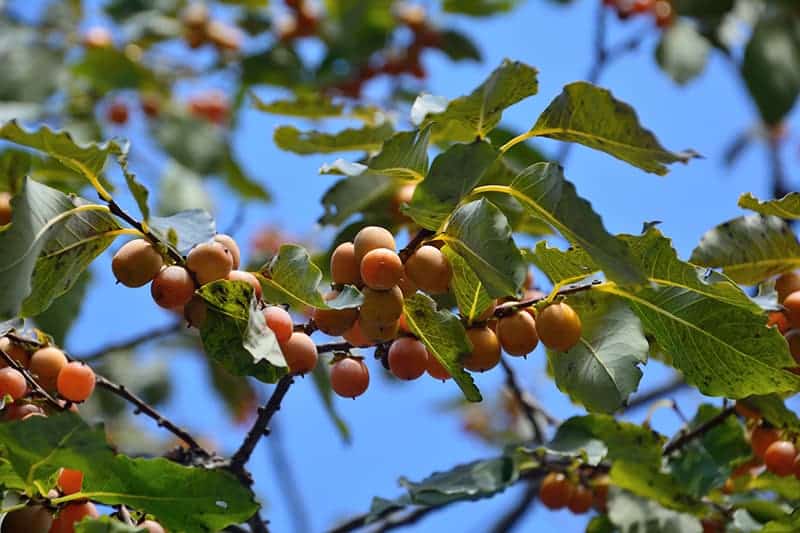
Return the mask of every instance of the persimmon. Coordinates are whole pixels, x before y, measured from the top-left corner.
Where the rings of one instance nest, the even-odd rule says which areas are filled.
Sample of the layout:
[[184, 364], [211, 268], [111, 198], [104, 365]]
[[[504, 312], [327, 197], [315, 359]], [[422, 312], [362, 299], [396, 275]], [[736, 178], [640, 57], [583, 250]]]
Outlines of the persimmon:
[[485, 371], [491, 369], [499, 363], [501, 355], [500, 350], [500, 343], [495, 333], [489, 327], [473, 327], [466, 330], [467, 336], [473, 348], [469, 355], [463, 361], [464, 367], [473, 371]]
[[[19, 364], [25, 367], [29, 366], [30, 357], [27, 351], [21, 346], [15, 343], [8, 337], [0, 337], [0, 351], [3, 351]], [[0, 358], [0, 368], [6, 367], [7, 364], [4, 358]]]
[[397, 284], [400, 288], [402, 292], [404, 297], [408, 297], [416, 293], [418, 289], [417, 285], [409, 278], [404, 269], [403, 274]]
[[387, 323], [398, 320], [402, 313], [403, 309], [403, 298], [402, 291], [396, 286], [391, 289], [386, 291], [380, 291], [367, 288], [363, 289], [363, 302], [360, 308], [360, 316], [363, 322], [372, 322]]
[[184, 305], [184, 317], [190, 327], [198, 328], [202, 328], [207, 318], [208, 307], [204, 299], [197, 295], [193, 295], [189, 301]]
[[277, 306], [268, 306], [263, 312], [266, 324], [273, 332], [279, 343], [283, 343], [288, 341], [292, 335], [293, 331], [293, 322], [290, 314], [284, 308]]
[[262, 296], [262, 288], [260, 283], [254, 274], [250, 272], [238, 270], [231, 270], [226, 278], [231, 281], [243, 281], [247, 283], [252, 287], [257, 300], [261, 300]]
[[666, 0], [657, 0], [654, 5], [653, 10], [655, 16], [656, 24], [658, 27], [663, 29], [671, 26], [675, 18], [674, 8], [670, 1]]
[[588, 488], [580, 484], [576, 486], [567, 504], [568, 509], [574, 514], [578, 515], [586, 513], [592, 507], [594, 499], [593, 492]]
[[54, 347], [45, 347], [39, 349], [31, 356], [29, 369], [36, 379], [39, 384], [46, 390], [52, 392], [56, 391], [57, 387], [57, 378], [63, 367], [67, 365], [68, 361], [63, 351]]
[[769, 446], [780, 439], [780, 434], [777, 429], [766, 426], [757, 426], [751, 431], [750, 438], [751, 447], [755, 456], [764, 459], [765, 453]]
[[226, 234], [216, 234], [213, 238], [214, 241], [220, 243], [227, 249], [231, 256], [233, 264], [232, 267], [234, 270], [239, 268], [241, 255], [238, 245], [232, 237]]
[[307, 334], [300, 332], [293, 332], [287, 341], [280, 344], [284, 357], [291, 372], [295, 374], [305, 374], [313, 370], [317, 363], [318, 355], [315, 343]]
[[794, 461], [797, 456], [797, 450], [792, 442], [784, 440], [777, 440], [767, 447], [764, 453], [764, 462], [767, 470], [781, 477], [789, 476], [793, 473], [794, 465]]
[[593, 496], [593, 506], [600, 512], [607, 512], [607, 507], [608, 495], [610, 484], [610, 477], [607, 475], [601, 475], [594, 479], [591, 485]]
[[355, 258], [359, 266], [368, 252], [376, 249], [383, 248], [393, 251], [397, 250], [394, 238], [391, 232], [384, 228], [377, 226], [368, 226], [361, 229], [355, 236], [353, 243]]
[[20, 420], [31, 414], [44, 414], [44, 411], [38, 406], [34, 404], [16, 402], [11, 405], [6, 407], [2, 412], [6, 421]]
[[209, 17], [209, 10], [205, 3], [201, 2], [192, 2], [184, 9], [181, 15], [181, 19], [185, 27], [193, 29], [204, 29]]
[[562, 509], [568, 505], [572, 497], [574, 490], [574, 485], [568, 480], [564, 474], [557, 472], [549, 472], [542, 480], [539, 491], [539, 498], [543, 505], [548, 508], [553, 510]]
[[446, 367], [443, 366], [435, 356], [429, 353], [426, 369], [427, 373], [433, 378], [441, 381], [445, 381], [451, 378], [451, 374], [449, 372]]
[[755, 420], [759, 420], [761, 417], [760, 413], [756, 410], [750, 407], [742, 401], [736, 401], [735, 406], [735, 412], [740, 416], [746, 419]]
[[404, 271], [403, 265], [398, 254], [391, 250], [384, 248], [378, 248], [367, 253], [364, 257], [360, 264], [360, 275], [363, 282], [367, 287], [376, 290], [388, 290], [398, 285]]
[[361, 329], [366, 338], [374, 342], [385, 342], [396, 338], [399, 330], [399, 320], [393, 320], [385, 322], [365, 320], [362, 316], [359, 320]]
[[74, 533], [74, 524], [82, 520], [87, 517], [95, 518], [99, 517], [99, 513], [93, 503], [89, 502], [83, 503], [70, 503], [64, 506], [58, 513], [56, 517], [53, 521], [50, 533]]
[[186, 268], [193, 273], [197, 281], [201, 286], [214, 281], [226, 278], [233, 268], [233, 256], [229, 249], [221, 243], [216, 241], [197, 244], [189, 253], [186, 260]]
[[796, 291], [800, 291], [800, 274], [797, 272], [789, 272], [778, 277], [775, 282], [775, 289], [777, 293], [779, 303], [782, 303], [789, 294]]
[[369, 383], [369, 372], [367, 367], [363, 360], [347, 357], [333, 364], [330, 372], [331, 388], [337, 395], [348, 398], [355, 398], [361, 395], [367, 390]]
[[368, 339], [362, 329], [360, 319], [357, 319], [353, 324], [342, 336], [347, 342], [356, 347], [366, 347], [372, 344], [369, 338]]
[[57, 483], [58, 486], [65, 495], [68, 495], [80, 492], [82, 489], [82, 485], [84, 476], [82, 471], [74, 469], [62, 468], [59, 472]]
[[22, 373], [10, 367], [6, 367], [1, 369], [0, 370], [0, 398], [1, 398], [7, 395], [12, 397], [15, 401], [25, 396], [27, 389], [27, 383]]
[[528, 354], [534, 350], [538, 344], [539, 339], [537, 333], [535, 320], [530, 314], [523, 311], [519, 311], [507, 316], [502, 317], [498, 322], [497, 329], [497, 335], [503, 349], [508, 354], [514, 356], [523, 356]]
[[81, 402], [86, 400], [92, 393], [95, 387], [96, 381], [96, 377], [94, 372], [89, 366], [79, 362], [73, 361], [64, 366], [59, 373], [57, 379], [57, 388], [59, 395], [68, 400], [74, 402]]
[[447, 292], [452, 275], [452, 271], [448, 260], [437, 247], [427, 245], [423, 245], [414, 252], [407, 260], [405, 266], [405, 271], [409, 279], [422, 290], [430, 294], [442, 294]]
[[536, 315], [536, 329], [540, 340], [547, 347], [553, 350], [564, 352], [568, 351], [579, 342], [582, 328], [580, 318], [573, 308], [563, 302], [548, 305]]
[[419, 378], [427, 369], [429, 356], [428, 352], [424, 344], [418, 340], [410, 337], [400, 337], [393, 341], [389, 349], [388, 356], [388, 362], [391, 373], [399, 379], [408, 380], [413, 380]]
[[768, 314], [767, 327], [775, 326], [783, 335], [790, 329], [791, 325], [787, 316], [783, 311], [773, 311]]
[[85, 47], [98, 49], [110, 47], [113, 43], [112, 35], [109, 29], [99, 26], [93, 26], [83, 35], [82, 42]]
[[[343, 334], [352, 327], [358, 317], [358, 310], [354, 308], [342, 309], [318, 309], [313, 310], [312, 317], [315, 324], [320, 331], [332, 336], [338, 336]], [[339, 295], [339, 291], [331, 291], [325, 295], [324, 300], [329, 301], [334, 299]]]
[[167, 309], [181, 308], [189, 302], [194, 294], [195, 288], [195, 283], [187, 269], [177, 265], [171, 265], [161, 270], [151, 282], [151, 295], [154, 301], [161, 307]]
[[165, 533], [165, 530], [161, 524], [153, 520], [145, 520], [136, 527], [146, 529], [148, 533]]
[[356, 260], [355, 252], [353, 243], [346, 242], [339, 245], [332, 254], [330, 263], [331, 277], [334, 284], [348, 284], [356, 286], [362, 286], [362, 281], [360, 275], [360, 262]]
[[3, 533], [50, 533], [53, 520], [51, 513], [43, 505], [28, 505], [24, 507], [9, 513], [4, 517], [0, 531]]
[[124, 125], [129, 120], [129, 110], [127, 105], [122, 101], [118, 100], [110, 103], [106, 111], [106, 119], [111, 123], [119, 125]]
[[112, 271], [117, 281], [128, 287], [140, 287], [150, 282], [161, 270], [164, 264], [162, 256], [150, 242], [144, 239], [134, 239], [124, 244], [114, 255], [112, 261]]
[[12, 208], [11, 203], [12, 195], [7, 192], [0, 192], [0, 226], [5, 225], [10, 223], [12, 219]]

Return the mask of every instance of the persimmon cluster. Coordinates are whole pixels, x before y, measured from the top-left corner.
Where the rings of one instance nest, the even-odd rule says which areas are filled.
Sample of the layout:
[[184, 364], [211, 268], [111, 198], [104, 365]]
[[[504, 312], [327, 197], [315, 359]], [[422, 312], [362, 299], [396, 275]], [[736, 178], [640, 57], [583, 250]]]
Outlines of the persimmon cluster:
[[[353, 346], [387, 345], [385, 364], [395, 377], [405, 380], [417, 379], [426, 372], [436, 379], [447, 380], [450, 373], [412, 332], [403, 313], [404, 299], [421, 290], [432, 295], [442, 295], [450, 290], [452, 270], [446, 256], [434, 244], [424, 244], [413, 251], [404, 264], [397, 252], [394, 237], [387, 229], [369, 225], [358, 232], [353, 241], [340, 244], [332, 253], [330, 268], [333, 287], [352, 285], [362, 289], [364, 299], [360, 309], [317, 309], [311, 314], [315, 327], [328, 335], [341, 336]], [[466, 334], [473, 349], [460, 361], [467, 370], [486, 371], [499, 364], [502, 349], [512, 356], [525, 356], [536, 348], [540, 339], [550, 349], [567, 352], [580, 340], [581, 324], [577, 313], [565, 302], [552, 303], [537, 313], [533, 308], [501, 312], [494, 303], [467, 327]], [[369, 383], [369, 370], [360, 358], [336, 357], [331, 371], [332, 387], [341, 396], [354, 398], [365, 392]], [[324, 297], [330, 301], [340, 294], [334, 289]]]
[[539, 490], [539, 498], [542, 504], [549, 509], [556, 510], [566, 508], [576, 515], [585, 514], [593, 507], [602, 512], [606, 512], [608, 491], [610, 482], [608, 475], [600, 475], [590, 480], [583, 479], [573, 480], [564, 473], [560, 472], [550, 472], [542, 479]]
[[800, 275], [796, 272], [791, 272], [778, 277], [775, 282], [775, 288], [778, 303], [782, 306], [781, 310], [769, 313], [767, 325], [777, 327], [787, 340], [790, 352], [797, 363], [800, 367]]
[[[52, 507], [46, 502], [40, 503], [31, 501], [25, 507], [8, 513], [2, 523], [1, 533], [74, 533], [76, 524], [86, 518], [96, 518], [100, 516], [96, 506], [90, 501], [84, 499], [71, 501], [57, 509]], [[83, 472], [77, 469], [61, 468], [58, 473], [56, 487], [50, 490], [47, 495], [48, 499], [52, 499], [80, 493], [82, 489], [84, 476]], [[156, 521], [149, 519], [144, 519], [136, 526], [145, 530], [149, 533], [165, 533], [165, 529]]]
[[69, 361], [63, 351], [53, 346], [39, 348], [31, 354], [23, 344], [17, 342], [8, 336], [0, 337], [0, 349], [17, 364], [18, 368], [8, 366], [5, 358], [0, 359], [0, 398], [10, 397], [13, 403], [4, 410], [6, 420], [24, 419], [30, 416], [44, 416], [44, 412], [39, 406], [23, 401], [31, 392], [27, 381], [20, 369], [27, 371], [40, 387], [47, 392], [53, 394], [57, 393], [62, 400], [78, 404], [88, 399], [95, 389], [96, 377], [91, 367], [77, 361]]
[[675, 8], [671, 0], [602, 0], [605, 5], [615, 10], [619, 18], [623, 20], [636, 15], [648, 15], [653, 17], [657, 26], [661, 28], [669, 27], [674, 21], [676, 15]]

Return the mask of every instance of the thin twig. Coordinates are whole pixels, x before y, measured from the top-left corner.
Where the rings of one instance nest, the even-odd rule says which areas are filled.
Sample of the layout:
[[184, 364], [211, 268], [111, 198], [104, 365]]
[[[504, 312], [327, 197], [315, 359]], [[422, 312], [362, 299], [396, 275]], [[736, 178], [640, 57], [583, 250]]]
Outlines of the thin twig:
[[166, 429], [175, 435], [189, 446], [191, 451], [205, 457], [212, 457], [213, 454], [204, 448], [196, 441], [192, 435], [162, 415], [147, 403], [129, 390], [124, 385], [117, 384], [96, 373], [96, 385], [122, 398], [136, 406], [136, 413], [142, 413], [156, 421], [157, 425]]
[[260, 512], [257, 511], [247, 522], [250, 527], [252, 533], [269, 533], [269, 530], [263, 518], [261, 517]]
[[292, 466], [292, 462], [286, 453], [281, 433], [273, 423], [269, 441], [269, 455], [277, 480], [281, 494], [285, 497], [293, 526], [293, 531], [300, 533], [311, 532], [311, 527], [309, 523], [307, 509], [302, 494], [294, 477]]
[[780, 139], [774, 137], [771, 132], [767, 132], [767, 148], [768, 156], [771, 169], [771, 191], [774, 198], [781, 198], [790, 192], [787, 182], [787, 178], [780, 151]]
[[60, 411], [65, 409], [67, 407], [61, 404], [46, 391], [43, 389], [26, 368], [21, 365], [8, 354], [4, 351], [0, 349], [0, 355], [7, 365], [22, 374], [26, 381], [36, 394], [41, 396], [56, 409]]
[[398, 518], [386, 520], [382, 525], [375, 529], [373, 533], [382, 533], [414, 524], [418, 522], [432, 513], [440, 510], [448, 506], [448, 504], [453, 502], [449, 502], [442, 505], [423, 507], [410, 512]]
[[533, 509], [533, 504], [538, 494], [539, 488], [539, 484], [533, 481], [528, 481], [522, 495], [519, 499], [495, 524], [491, 529], [492, 533], [509, 533], [527, 513]]
[[726, 420], [730, 416], [735, 413], [735, 407], [732, 405], [725, 408], [719, 413], [693, 429], [683, 434], [666, 445], [663, 451], [663, 455], [667, 455], [681, 448], [691, 441], [703, 435]]
[[405, 247], [398, 252], [399, 257], [404, 264], [407, 260], [422, 243], [426, 239], [436, 234], [435, 232], [425, 229], [421, 229], [408, 243]]
[[[544, 296], [509, 302], [499, 305], [494, 312], [494, 316], [498, 318], [512, 314], [522, 309], [530, 307], [535, 305], [550, 298], [550, 296]], [[559, 290], [554, 296], [562, 296], [590, 290], [603, 283], [601, 280], [593, 280], [592, 282], [576, 285], [571, 285]]]
[[[545, 437], [545, 428], [542, 427], [541, 422], [537, 418], [538, 413], [528, 401], [518, 383], [513, 369], [505, 358], [501, 357], [500, 362], [506, 376], [505, 383], [524, 413], [531, 426], [534, 433], [533, 438], [533, 442], [539, 444], [544, 443]], [[544, 413], [542, 413], [549, 421], [552, 417]]]
[[258, 416], [236, 453], [232, 456], [230, 464], [230, 469], [238, 474], [243, 473], [245, 465], [251, 456], [256, 446], [266, 430], [273, 415], [280, 409], [282, 400], [288, 391], [294, 380], [293, 374], [287, 374], [280, 379], [264, 407], [260, 409]]
[[635, 396], [627, 403], [623, 410], [628, 411], [644, 406], [657, 399], [675, 392], [687, 385], [682, 376], [679, 375], [674, 377], [669, 381], [659, 386]]
[[76, 356], [75, 359], [86, 362], [97, 360], [112, 352], [126, 350], [133, 348], [143, 343], [179, 332], [183, 326], [181, 320], [174, 323], [143, 332], [131, 338], [120, 341], [107, 344], [97, 349], [82, 356]]
[[183, 256], [169, 244], [165, 242], [139, 221], [124, 210], [112, 198], [106, 201], [111, 213], [122, 219], [130, 225], [139, 231], [149, 240], [155, 244], [165, 246], [168, 254], [177, 264], [183, 264], [184, 260]]

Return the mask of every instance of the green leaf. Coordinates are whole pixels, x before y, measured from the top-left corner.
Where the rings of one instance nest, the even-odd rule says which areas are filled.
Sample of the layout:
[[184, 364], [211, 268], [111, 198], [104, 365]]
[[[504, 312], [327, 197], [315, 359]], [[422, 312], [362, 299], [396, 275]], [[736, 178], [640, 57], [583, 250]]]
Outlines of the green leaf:
[[201, 328], [200, 332], [205, 353], [231, 373], [240, 376], [252, 376], [266, 383], [275, 383], [286, 371], [286, 363], [279, 345], [271, 329], [267, 327], [264, 317], [253, 294], [253, 288], [245, 282], [221, 280], [204, 285], [196, 293], [208, 303], [207, 317]]
[[770, 215], [792, 220], [800, 219], [800, 193], [796, 192], [792, 192], [780, 199], [762, 201], [757, 199], [750, 193], [743, 194], [739, 199], [738, 205], [743, 208], [758, 212], [763, 215]]
[[791, 515], [779, 520], [773, 520], [764, 525], [764, 528], [758, 533], [795, 533], [800, 527], [800, 510], [796, 510]]
[[382, 143], [393, 134], [393, 129], [390, 123], [384, 123], [377, 126], [366, 125], [358, 129], [349, 128], [336, 133], [325, 133], [317, 131], [301, 131], [292, 126], [282, 126], [275, 129], [274, 140], [277, 146], [281, 149], [302, 155], [320, 153], [330, 153], [352, 151], [369, 151], [379, 149]]
[[449, 218], [444, 233], [437, 237], [445, 242], [451, 249], [462, 257], [481, 281], [490, 297], [512, 296], [516, 295], [526, 276], [526, 268], [520, 252], [513, 241], [511, 229], [506, 218], [500, 210], [486, 199], [479, 199], [459, 207]]
[[203, 176], [222, 172], [228, 152], [228, 148], [224, 130], [217, 125], [193, 116], [165, 112], [160, 114], [158, 120], [150, 122], [150, 132], [165, 151], [182, 165]]
[[241, 61], [242, 81], [245, 86], [250, 86], [258, 84], [264, 84], [285, 87], [293, 87], [304, 82], [309, 73], [304, 65], [303, 61], [293, 48], [279, 44], [263, 52], [245, 56]]
[[[677, 453], [673, 453], [669, 459], [669, 469], [673, 477], [694, 497], [700, 498], [706, 495], [711, 489], [722, 485], [731, 473], [733, 463], [738, 460], [752, 456], [752, 450], [745, 439], [743, 428], [734, 417], [728, 417], [724, 421], [682, 447]], [[694, 429], [720, 413], [721, 409], [704, 403], [698, 409], [697, 413], [689, 425], [688, 430]]]
[[470, 94], [452, 100], [441, 113], [430, 114], [419, 110], [423, 102], [419, 97], [414, 105], [419, 111], [412, 110], [412, 116], [415, 123], [425, 125], [433, 122], [437, 135], [451, 141], [459, 141], [463, 142], [484, 137], [501, 121], [503, 110], [538, 92], [537, 70], [521, 62], [505, 59], [502, 64], [491, 73], [487, 79]]
[[317, 364], [314, 368], [311, 373], [314, 385], [322, 401], [324, 410], [331, 420], [336, 428], [343, 442], [349, 444], [352, 440], [350, 431], [346, 422], [339, 414], [336, 408], [332, 391], [329, 372], [325, 365], [321, 364]]
[[101, 175], [108, 155], [120, 155], [127, 152], [127, 145], [121, 145], [114, 141], [110, 141], [102, 144], [95, 143], [77, 144], [69, 133], [62, 131], [54, 131], [45, 125], [35, 130], [25, 130], [15, 121], [9, 121], [0, 126], [0, 138], [14, 143], [41, 151], [53, 157], [70, 169], [87, 179], [90, 184], [99, 192], [104, 190], [101, 184]]
[[142, 183], [137, 180], [136, 175], [128, 170], [127, 152], [117, 155], [117, 161], [123, 173], [129, 190], [134, 198], [145, 222], [149, 221], [150, 216], [150, 212], [148, 203], [149, 191]]
[[513, 458], [508, 456], [502, 456], [494, 459], [474, 461], [470, 463], [459, 465], [448, 471], [435, 473], [419, 482], [412, 482], [405, 478], [401, 478], [399, 482], [408, 491], [408, 495], [412, 503], [418, 505], [437, 506], [459, 501], [472, 501], [490, 497], [504, 490], [517, 481], [519, 473]]
[[525, 255], [526, 259], [544, 273], [553, 285], [565, 285], [579, 281], [597, 272], [599, 268], [595, 265], [590, 256], [581, 247], [571, 247], [565, 251], [549, 246], [546, 241], [539, 241], [534, 249]]
[[143, 89], [152, 88], [157, 85], [154, 73], [145, 67], [142, 63], [133, 61], [121, 50], [111, 47], [85, 49], [84, 57], [72, 66], [72, 72], [76, 78], [82, 78], [95, 91], [101, 95], [111, 91], [122, 89]]
[[54, 299], [68, 291], [92, 260], [110, 245], [120, 227], [105, 206], [90, 204], [80, 198], [69, 196], [27, 178], [19, 195], [14, 195], [11, 227], [0, 233], [0, 246], [4, 251], [0, 263], [0, 318], [14, 316], [21, 313], [25, 316], [33, 316], [45, 310]]
[[408, 326], [411, 330], [425, 345], [430, 355], [434, 356], [448, 371], [462, 391], [467, 400], [474, 402], [480, 402], [482, 397], [471, 376], [463, 368], [461, 359], [471, 352], [472, 348], [467, 337], [463, 326], [456, 316], [447, 310], [438, 310], [435, 302], [428, 296], [419, 292], [404, 300], [404, 312]]
[[435, 158], [427, 175], [416, 187], [411, 201], [404, 212], [420, 225], [428, 229], [437, 230], [458, 204], [478, 183], [481, 177], [497, 158], [498, 154], [488, 143], [480, 141], [469, 144], [455, 144]]
[[[207, 212], [201, 209], [191, 209], [166, 217], [151, 217], [150, 228], [159, 238], [173, 246], [182, 254], [186, 254], [194, 245], [211, 240], [216, 232], [216, 225], [212, 216]], [[170, 236], [177, 235], [177, 241]]]
[[363, 301], [362, 295], [355, 287], [347, 286], [335, 299], [325, 302], [319, 288], [322, 278], [322, 272], [312, 261], [307, 251], [302, 246], [291, 244], [285, 244], [280, 247], [279, 252], [261, 272], [260, 280], [262, 287], [264, 300], [271, 303], [280, 304], [288, 304], [295, 308], [300, 310], [308, 308], [329, 309], [342, 309], [358, 307]]
[[478, 277], [465, 260], [448, 246], [444, 246], [441, 250], [449, 262], [452, 272], [452, 278], [450, 284], [450, 288], [455, 297], [461, 316], [470, 324], [483, 314], [494, 302]]
[[231, 153], [228, 153], [225, 159], [223, 171], [223, 176], [226, 183], [231, 190], [235, 192], [244, 200], [257, 200], [268, 203], [271, 199], [271, 195], [264, 185], [250, 177], [236, 160]]
[[760, 17], [745, 48], [741, 68], [743, 77], [751, 95], [757, 106], [762, 118], [767, 124], [776, 125], [787, 115], [794, 105], [800, 92], [800, 22], [788, 13], [784, 14], [777, 12]]
[[296, 94], [294, 99], [290, 100], [278, 100], [268, 103], [263, 101], [255, 94], [251, 92], [250, 96], [256, 109], [267, 113], [288, 116], [300, 117], [312, 119], [317, 119], [342, 116], [344, 110], [344, 106], [340, 104], [335, 104], [330, 98], [319, 93], [302, 93]]
[[800, 432], [800, 419], [794, 411], [786, 407], [784, 400], [778, 394], [770, 394], [761, 396], [752, 396], [738, 401], [743, 403], [759, 412], [764, 420], [768, 421], [773, 426], [793, 432]]
[[601, 218], [593, 209], [590, 203], [578, 195], [573, 184], [565, 179], [562, 168], [556, 163], [536, 163], [521, 172], [509, 186], [489, 185], [476, 188], [472, 193], [493, 192], [502, 192], [513, 196], [534, 216], [542, 220], [554, 228], [573, 244], [580, 246], [603, 271], [609, 279], [625, 284], [642, 283], [643, 276], [626, 243], [611, 235], [605, 230]]
[[118, 520], [114, 519], [109, 516], [102, 516], [95, 519], [87, 518], [75, 524], [75, 533], [148, 533], [148, 529], [134, 526], [129, 526]]
[[626, 289], [608, 284], [599, 285], [597, 289], [615, 294], [626, 299], [660, 349], [671, 358], [671, 364], [682, 372], [686, 381], [706, 395], [739, 398], [755, 394], [795, 391], [800, 387], [800, 378], [784, 369], [796, 365], [788, 352], [788, 345], [776, 328], [767, 328], [761, 310], [729, 279], [713, 271], [706, 272], [678, 259], [669, 241], [652, 227], [644, 236], [627, 238], [633, 252], [639, 259], [652, 284], [636, 289]]
[[38, 417], [22, 422], [11, 422], [0, 425], [0, 447], [16, 473], [24, 480], [31, 493], [45, 493], [52, 487], [57, 470], [63, 467], [81, 470], [84, 474], [83, 491], [66, 497], [62, 500], [86, 498], [108, 505], [123, 504], [133, 509], [152, 514], [166, 528], [176, 531], [219, 531], [227, 526], [240, 523], [248, 519], [258, 508], [251, 491], [226, 470], [186, 467], [163, 458], [147, 459], [135, 459], [115, 454], [106, 442], [105, 432], [101, 428], [89, 426], [76, 415], [69, 413], [60, 413], [46, 418]]
[[456, 30], [450, 29], [445, 29], [441, 34], [439, 48], [450, 60], [456, 62], [465, 60], [482, 61], [482, 55], [479, 49], [473, 40], [465, 34]]
[[366, 166], [374, 173], [409, 180], [422, 180], [428, 169], [428, 151], [431, 129], [428, 127], [408, 132], [398, 132], [384, 142], [381, 150], [367, 161]]
[[725, 274], [736, 282], [745, 285], [753, 285], [777, 275], [797, 269], [800, 265], [800, 243], [787, 223], [780, 218], [755, 214], [730, 220], [708, 231], [693, 252], [689, 261], [697, 265], [722, 269]]
[[47, 332], [53, 339], [58, 346], [64, 346], [67, 335], [75, 321], [79, 317], [82, 304], [87, 293], [92, 276], [90, 270], [85, 270], [69, 290], [54, 300], [50, 306], [43, 312], [37, 315], [35, 321], [37, 327]]
[[609, 509], [608, 516], [612, 523], [618, 527], [622, 533], [702, 533], [703, 528], [699, 520], [691, 515], [674, 511], [663, 507], [655, 502], [621, 490], [612, 490], [609, 500]]
[[479, 17], [487, 16], [510, 11], [516, 6], [519, 0], [444, 0], [442, 8], [446, 12]]
[[669, 171], [665, 165], [677, 162], [685, 163], [697, 155], [694, 151], [674, 152], [667, 151], [652, 133], [641, 126], [636, 113], [631, 106], [614, 98], [610, 92], [586, 82], [576, 82], [566, 86], [561, 94], [546, 108], [530, 131], [516, 139], [521, 140], [535, 136], [542, 136], [568, 142], [576, 142], [607, 153], [645, 171], [663, 175]]
[[550, 452], [572, 456], [585, 453], [586, 462], [591, 465], [596, 465], [605, 459], [612, 461], [635, 458], [644, 465], [660, 465], [662, 448], [665, 441], [664, 437], [643, 426], [624, 421], [620, 421], [609, 415], [593, 414], [569, 418], [559, 426], [553, 439], [547, 444], [546, 449]]
[[686, 493], [685, 488], [674, 478], [670, 475], [662, 472], [657, 465], [639, 462], [634, 455], [626, 459], [621, 459], [613, 463], [610, 473], [611, 481], [614, 485], [632, 492], [637, 495], [657, 503], [667, 508], [683, 512], [698, 513], [705, 509], [703, 505]]
[[677, 83], [682, 85], [690, 81], [702, 73], [705, 68], [711, 49], [711, 43], [696, 30], [694, 24], [680, 18], [662, 33], [661, 39], [656, 50], [656, 59], [660, 67]]
[[367, 171], [361, 174], [347, 177], [338, 181], [326, 191], [321, 200], [325, 213], [317, 220], [321, 225], [341, 225], [355, 214], [366, 210], [372, 205], [388, 195], [393, 189], [394, 181], [388, 177]]
[[646, 362], [649, 347], [639, 320], [621, 299], [604, 297], [590, 292], [570, 296], [569, 302], [579, 315], [582, 323], [581, 340], [577, 345], [565, 353], [548, 350], [548, 357], [557, 386], [574, 400], [584, 405], [588, 411], [612, 413], [622, 406], [630, 395], [637, 390], [642, 373], [638, 365]]

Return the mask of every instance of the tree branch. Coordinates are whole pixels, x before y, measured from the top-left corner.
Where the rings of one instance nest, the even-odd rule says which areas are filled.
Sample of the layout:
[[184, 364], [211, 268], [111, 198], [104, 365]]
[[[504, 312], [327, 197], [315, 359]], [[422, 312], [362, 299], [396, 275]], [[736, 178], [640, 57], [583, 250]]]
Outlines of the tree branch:
[[257, 511], [247, 522], [250, 527], [252, 533], [269, 533], [269, 530], [264, 520], [261, 516], [260, 511]]
[[107, 202], [110, 212], [120, 218], [139, 231], [150, 241], [155, 244], [160, 245], [165, 247], [169, 256], [176, 263], [181, 265], [185, 262], [182, 255], [170, 245], [156, 235], [144, 224], [132, 216], [119, 206], [113, 198], [106, 199], [102, 199]]
[[680, 449], [688, 443], [697, 438], [703, 435], [726, 420], [730, 416], [735, 412], [735, 406], [731, 405], [726, 407], [719, 413], [698, 426], [692, 430], [684, 433], [666, 445], [663, 451], [663, 455], [668, 455], [673, 452]]
[[167, 336], [177, 333], [181, 330], [183, 325], [181, 321], [176, 321], [174, 323], [145, 331], [135, 336], [125, 340], [109, 343], [98, 348], [97, 349], [82, 356], [77, 356], [76, 359], [85, 362], [93, 361], [102, 358], [107, 354], [116, 351], [128, 350], [148, 341]]
[[382, 533], [417, 523], [430, 514], [446, 507], [453, 502], [449, 502], [442, 505], [434, 506], [422, 507], [412, 511], [398, 518], [386, 520], [383, 524], [375, 529], [373, 533]]
[[[522, 309], [533, 306], [540, 302], [547, 300], [551, 296], [546, 296], [508, 302], [497, 306], [494, 312], [494, 316], [498, 318], [512, 314]], [[554, 296], [563, 296], [589, 290], [603, 283], [601, 280], [594, 280], [588, 283], [568, 286], [559, 290]]]
[[531, 511], [539, 490], [539, 483], [529, 480], [522, 495], [515, 505], [512, 506], [495, 524], [490, 531], [493, 533], [509, 533], [527, 513]]
[[206, 458], [210, 458], [214, 455], [204, 448], [195, 440], [193, 436], [162, 415], [147, 403], [129, 390], [125, 386], [117, 384], [96, 373], [96, 382], [97, 386], [110, 392], [135, 405], [136, 407], [135, 414], [142, 413], [156, 421], [157, 425], [166, 429], [182, 440], [190, 447], [190, 451]]
[[404, 264], [408, 259], [420, 245], [424, 240], [436, 234], [434, 232], [427, 229], [420, 229], [417, 233], [408, 243], [405, 247], [398, 252], [399, 257]]
[[261, 437], [265, 434], [271, 419], [280, 408], [283, 399], [294, 381], [294, 376], [291, 374], [285, 374], [278, 382], [270, 397], [264, 407], [259, 409], [259, 413], [257, 418], [241, 445], [231, 459], [230, 464], [230, 469], [238, 475], [244, 474], [244, 466], [250, 458]]

